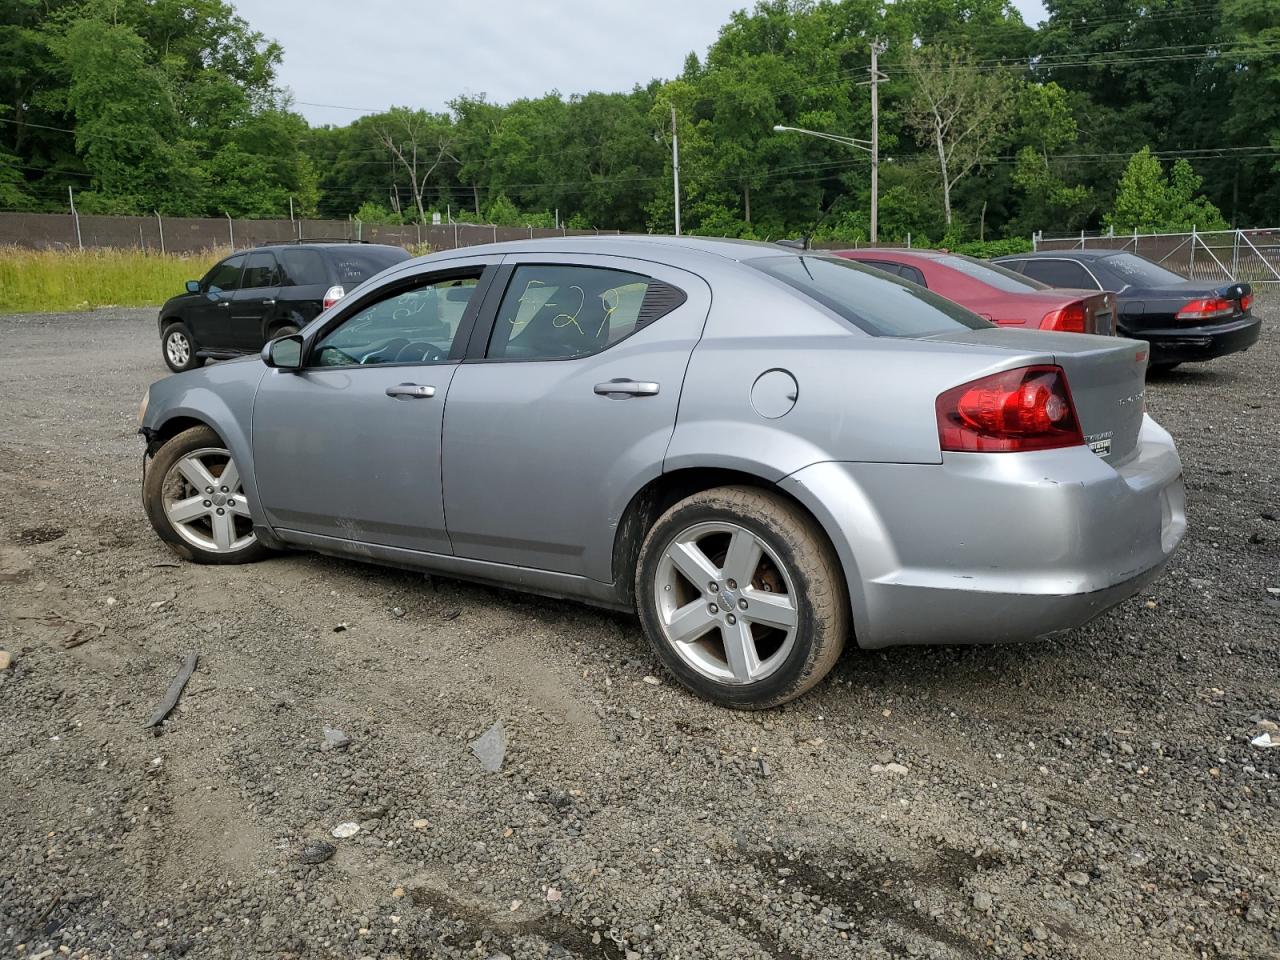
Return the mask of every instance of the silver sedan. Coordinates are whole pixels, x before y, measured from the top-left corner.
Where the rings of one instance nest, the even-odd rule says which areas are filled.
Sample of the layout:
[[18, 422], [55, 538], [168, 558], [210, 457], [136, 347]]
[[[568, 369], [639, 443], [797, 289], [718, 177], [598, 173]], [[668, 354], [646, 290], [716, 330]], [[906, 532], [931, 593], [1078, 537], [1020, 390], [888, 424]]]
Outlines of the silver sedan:
[[189, 561], [243, 563], [296, 547], [637, 611], [651, 644], [672, 674], [695, 692], [727, 706], [761, 709], [793, 699], [823, 679], [849, 640], [861, 647], [1024, 640], [1076, 627], [1136, 592], [1156, 575], [1186, 532], [1180, 459], [1168, 434], [1144, 413], [1145, 345], [1113, 338], [1001, 329], [928, 291], [845, 260], [773, 246], [684, 238], [557, 238], [456, 250], [402, 263], [371, 279], [296, 335], [275, 339], [256, 357], [174, 375], [151, 386], [140, 421], [147, 444], [144, 505], [158, 535]]

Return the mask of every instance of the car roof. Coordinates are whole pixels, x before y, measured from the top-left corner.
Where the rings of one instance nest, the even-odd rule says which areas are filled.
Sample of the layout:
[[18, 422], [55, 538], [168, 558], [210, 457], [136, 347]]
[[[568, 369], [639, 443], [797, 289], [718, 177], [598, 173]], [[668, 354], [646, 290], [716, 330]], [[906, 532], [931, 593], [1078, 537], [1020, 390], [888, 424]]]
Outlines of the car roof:
[[1092, 260], [1106, 259], [1128, 251], [1114, 249], [1092, 250], [1083, 250], [1068, 249], [1064, 250], [1046, 250], [1005, 255], [993, 259], [997, 261], [1012, 259], [1025, 259], [1046, 258]]
[[235, 251], [239, 253], [266, 250], [295, 249], [326, 250], [379, 249], [404, 249], [392, 244], [378, 244], [355, 241], [319, 241], [311, 242], [282, 241], [260, 244], [253, 247]]
[[769, 257], [831, 255], [835, 251], [817, 250], [802, 250], [771, 243], [733, 239], [684, 236], [611, 234], [568, 236], [514, 240], [455, 248], [414, 259], [413, 263], [450, 259], [460, 256], [517, 254], [522, 253], [589, 254], [662, 260], [677, 265], [683, 260], [694, 262], [701, 258], [713, 257], [729, 261], [740, 262]]
[[939, 259], [943, 257], [957, 255], [948, 251], [919, 248], [867, 247], [838, 251], [842, 254], [850, 254], [874, 258], [878, 256], [929, 259]]

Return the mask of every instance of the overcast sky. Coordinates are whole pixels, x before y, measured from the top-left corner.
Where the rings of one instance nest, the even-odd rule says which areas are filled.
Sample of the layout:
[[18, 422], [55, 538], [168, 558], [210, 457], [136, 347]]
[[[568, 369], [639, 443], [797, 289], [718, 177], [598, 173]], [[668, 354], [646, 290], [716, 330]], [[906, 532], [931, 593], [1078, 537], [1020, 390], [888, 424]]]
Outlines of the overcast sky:
[[[557, 90], [563, 94], [628, 90], [655, 77], [667, 79], [678, 73], [689, 50], [703, 55], [732, 11], [754, 5], [754, 0], [364, 0], [311, 0], [300, 17], [299, 4], [268, 0], [232, 0], [240, 13], [254, 28], [284, 45], [280, 81], [294, 93], [296, 108], [314, 124], [346, 124], [362, 114], [401, 104], [440, 112], [457, 94], [483, 94], [500, 103]], [[1043, 18], [1042, 0], [1013, 0], [1031, 25]]]

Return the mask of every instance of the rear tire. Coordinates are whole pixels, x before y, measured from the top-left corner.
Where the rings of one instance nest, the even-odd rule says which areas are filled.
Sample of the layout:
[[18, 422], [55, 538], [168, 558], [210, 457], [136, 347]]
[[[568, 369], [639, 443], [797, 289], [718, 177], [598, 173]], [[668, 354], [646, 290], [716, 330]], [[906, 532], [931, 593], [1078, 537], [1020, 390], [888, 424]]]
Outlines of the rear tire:
[[274, 339], [294, 335], [300, 332], [300, 328], [292, 324], [285, 324], [271, 331], [270, 339]]
[[205, 362], [204, 358], [197, 355], [199, 348], [186, 325], [181, 322], [171, 322], [165, 327], [161, 336], [163, 357], [168, 367], [174, 372], [182, 372], [202, 366]]
[[849, 605], [840, 566], [827, 537], [810, 516], [777, 492], [746, 486], [728, 486], [697, 493], [675, 504], [652, 526], [641, 549], [636, 578], [637, 606], [645, 632], [659, 659], [682, 684], [701, 696], [725, 707], [753, 710], [771, 708], [800, 696], [817, 684], [835, 665], [849, 632]]
[[198, 426], [181, 432], [166, 442], [146, 465], [143, 481], [143, 505], [154, 529], [178, 556], [194, 562], [208, 564], [240, 564], [267, 558], [271, 551], [258, 541], [238, 470], [221, 438], [208, 426]]

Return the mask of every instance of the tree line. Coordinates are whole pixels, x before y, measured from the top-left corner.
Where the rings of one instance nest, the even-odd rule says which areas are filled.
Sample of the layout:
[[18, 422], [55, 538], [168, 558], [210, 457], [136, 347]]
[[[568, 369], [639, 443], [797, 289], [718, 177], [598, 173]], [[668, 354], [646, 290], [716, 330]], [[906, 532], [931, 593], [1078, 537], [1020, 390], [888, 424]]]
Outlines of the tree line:
[[1047, 22], [1029, 27], [1007, 0], [766, 0], [732, 15], [706, 53], [690, 53], [678, 77], [641, 82], [628, 92], [550, 93], [499, 105], [482, 95], [457, 97], [440, 113], [398, 105], [343, 126], [310, 127], [276, 79], [282, 51], [221, 0], [7, 0], [0, 15], [0, 210], [66, 210], [70, 188], [81, 212], [188, 215], [357, 217], [366, 222], [420, 222], [437, 213], [482, 222], [670, 232], [674, 224], [670, 136], [680, 136], [683, 227], [688, 232], [764, 239], [810, 233], [820, 238], [865, 242], [869, 234], [870, 156], [862, 149], [773, 128], [779, 124], [865, 140], [871, 137], [870, 46], [881, 40], [879, 229], [881, 241], [952, 242], [1112, 228], [1120, 232], [1280, 224], [1280, 4], [1272, 0], [1047, 0]]

